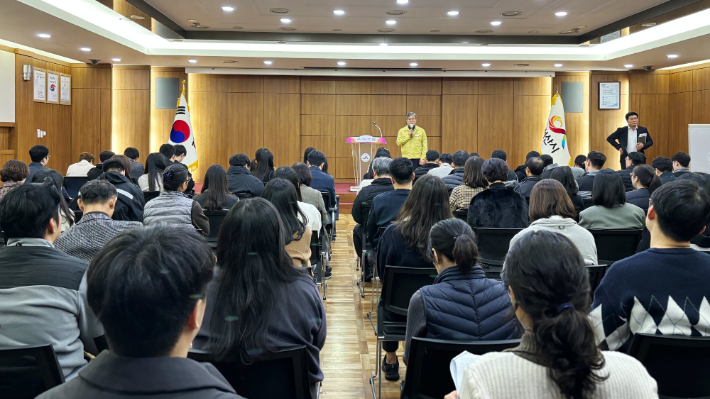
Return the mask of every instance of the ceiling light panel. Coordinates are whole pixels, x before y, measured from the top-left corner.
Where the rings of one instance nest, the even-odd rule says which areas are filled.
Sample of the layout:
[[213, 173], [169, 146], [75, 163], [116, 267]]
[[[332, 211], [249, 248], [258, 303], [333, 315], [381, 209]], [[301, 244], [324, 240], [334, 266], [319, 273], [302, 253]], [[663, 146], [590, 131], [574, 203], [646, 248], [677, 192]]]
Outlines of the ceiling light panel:
[[223, 11], [228, 12], [233, 12], [235, 9], [235, 7], [231, 6], [223, 6], [222, 9]]
[[343, 10], [335, 10], [333, 11], [334, 15], [336, 15], [340, 16], [345, 14], [345, 11]]
[[452, 16], [457, 16], [459, 15], [459, 11], [453, 10], [448, 12], [447, 11], [447, 15]]

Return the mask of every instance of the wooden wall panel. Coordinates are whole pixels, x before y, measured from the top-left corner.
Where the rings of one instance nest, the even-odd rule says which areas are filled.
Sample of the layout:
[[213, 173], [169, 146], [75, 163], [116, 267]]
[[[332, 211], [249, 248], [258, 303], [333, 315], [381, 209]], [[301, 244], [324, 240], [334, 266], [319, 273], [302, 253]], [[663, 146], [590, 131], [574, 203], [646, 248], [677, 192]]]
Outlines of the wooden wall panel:
[[91, 152], [97, 160], [101, 151], [111, 149], [111, 123], [112, 111], [111, 92], [112, 70], [110, 65], [101, 65], [95, 66], [84, 64], [71, 64], [72, 80], [72, 122], [70, 163], [77, 162], [79, 155], [83, 152]]
[[690, 92], [676, 93], [670, 94], [669, 98], [668, 119], [669, 126], [668, 141], [668, 147], [667, 152], [660, 154], [669, 158], [678, 151], [688, 152], [688, 145], [687, 134], [689, 121], [693, 121], [693, 97], [694, 93]]
[[332, 78], [326, 77], [301, 77], [301, 94], [335, 94], [335, 82]]
[[669, 93], [675, 93], [688, 92], [693, 91], [693, 71], [683, 71], [685, 72], [674, 73], [670, 74], [669, 83]]
[[[122, 154], [126, 147], [136, 147], [142, 155], [149, 153], [151, 145], [151, 82], [149, 66], [114, 66], [112, 80], [112, 137], [111, 150], [118, 154]], [[166, 136], [164, 141], [157, 146], [168, 141]]]
[[629, 76], [629, 94], [667, 94], [669, 91], [669, 74], [665, 71], [656, 71], [651, 73], [646, 72], [632, 73]]
[[477, 152], [484, 158], [489, 158], [493, 151], [497, 149], [511, 149], [513, 145], [513, 111], [514, 103], [512, 95], [480, 95], [478, 101], [478, 139]]
[[227, 121], [225, 133], [230, 139], [223, 142], [226, 149], [227, 157], [239, 153], [245, 153], [252, 159], [257, 149], [264, 147], [264, 93], [227, 93]]
[[373, 78], [371, 85], [371, 94], [388, 94], [390, 95], [407, 94], [407, 78]]
[[[168, 142], [170, 133], [173, 125], [176, 113], [178, 98], [175, 99], [175, 108], [171, 109], [156, 109], [156, 86], [155, 81], [159, 78], [178, 78], [182, 89], [182, 82], [188, 80], [184, 68], [161, 68], [153, 67], [150, 71], [150, 88], [151, 92], [150, 97], [150, 108], [151, 116], [149, 142], [149, 147], [145, 148], [138, 148], [142, 160], [146, 159], [149, 153], [154, 152], [158, 152], [161, 145]], [[190, 104], [188, 93], [186, 91], [186, 98]]]
[[336, 115], [336, 95], [323, 95], [301, 94], [301, 115]]
[[513, 83], [514, 85], [513, 91], [515, 96], [541, 95], [548, 96], [552, 96], [552, 78], [548, 77], [537, 77], [535, 78], [515, 78]]
[[336, 115], [370, 115], [371, 105], [371, 97], [368, 95], [336, 95]]
[[479, 80], [468, 78], [457, 78], [453, 79], [443, 79], [443, 83], [442, 92], [443, 95], [455, 95], [459, 94], [464, 95], [474, 95], [479, 94]]
[[407, 95], [407, 112], [414, 112], [418, 115], [441, 115], [441, 96], [413, 96]]
[[335, 81], [335, 93], [338, 94], [363, 95], [371, 95], [371, 79], [367, 78], [340, 78]]
[[[297, 161], [300, 157], [299, 151], [300, 145], [300, 94], [268, 93], [264, 93], [264, 147], [269, 148], [274, 155], [274, 162], [275, 166], [290, 165]], [[283, 85], [287, 90], [289, 86], [294, 86], [292, 81]], [[300, 87], [300, 81], [296, 80], [295, 86]], [[267, 82], [271, 80], [265, 80], [265, 87]]]
[[471, 151], [478, 148], [478, 96], [474, 95], [442, 95], [441, 142], [441, 152], [448, 152], [453, 154], [455, 151], [462, 150]]
[[248, 93], [255, 92], [259, 93], [264, 91], [264, 76], [234, 75], [230, 75], [228, 78], [228, 92], [234, 92], [239, 93], [246, 92]]
[[702, 68], [696, 69], [692, 71], [692, 86], [694, 91], [703, 90], [710, 90], [710, 68], [706, 67], [707, 68]]
[[442, 79], [438, 78], [407, 78], [407, 95], [432, 95], [437, 96], [441, 95], [442, 91]]
[[514, 80], [511, 78], [491, 78], [489, 79], [479, 79], [478, 88], [478, 95], [514, 95]]
[[134, 22], [143, 27], [151, 31], [151, 17], [147, 14], [143, 12], [125, 0], [112, 0], [113, 4], [113, 10], [127, 18], [131, 18], [131, 15], [138, 15], [143, 17], [144, 19], [141, 20], [137, 19], [131, 19], [132, 22]]
[[[691, 123], [696, 124], [706, 124], [710, 123], [710, 90], [704, 90], [700, 91], [693, 91], [692, 113], [693, 117]], [[686, 127], [686, 137], [687, 135], [687, 125]]]
[[[607, 162], [604, 166], [616, 170], [620, 169], [619, 158], [619, 152], [610, 145], [605, 139], [619, 127], [626, 125], [625, 115], [629, 110], [629, 79], [628, 74], [624, 73], [612, 74], [608, 72], [597, 72], [593, 71], [590, 77], [591, 81], [590, 88], [591, 92], [590, 107], [590, 133], [589, 146], [590, 150], [594, 150], [602, 152], [607, 156]], [[622, 109], [616, 110], [598, 110], [598, 83], [607, 81], [621, 81], [620, 103]]]
[[296, 76], [264, 76], [264, 93], [300, 93], [300, 77]]
[[300, 144], [300, 154], [304, 154], [307, 147], [313, 147], [317, 149], [325, 154], [330, 154], [332, 158], [336, 151], [336, 140], [341, 139], [331, 136], [303, 136], [302, 134]]
[[301, 136], [308, 136], [314, 135], [318, 136], [335, 136], [336, 130], [336, 117], [333, 115], [301, 115]]
[[[200, 82], [203, 75], [191, 74], [188, 81], [188, 86], [190, 101], [192, 127], [195, 132], [195, 141], [199, 160], [197, 172], [192, 174], [195, 181], [202, 182], [207, 168], [215, 163], [228, 167], [228, 157], [233, 154], [227, 153], [227, 146], [222, 144], [229, 135], [227, 127], [227, 119], [228, 115], [227, 106], [227, 94], [222, 92], [208, 92], [192, 91], [193, 85], [201, 88], [204, 82]], [[252, 158], [254, 153], [248, 155]]]
[[[524, 164], [526, 154], [531, 151], [540, 151], [541, 143], [546, 121], [549, 114], [551, 105], [550, 96], [514, 96], [514, 103], [513, 107], [514, 111], [512, 147], [502, 148], [507, 152], [509, 165], [512, 170], [519, 165]], [[573, 159], [576, 154], [570, 150], [570, 154]]]
[[371, 115], [386, 115], [399, 116], [404, 117], [407, 113], [407, 97], [403, 95], [373, 95], [371, 98]]

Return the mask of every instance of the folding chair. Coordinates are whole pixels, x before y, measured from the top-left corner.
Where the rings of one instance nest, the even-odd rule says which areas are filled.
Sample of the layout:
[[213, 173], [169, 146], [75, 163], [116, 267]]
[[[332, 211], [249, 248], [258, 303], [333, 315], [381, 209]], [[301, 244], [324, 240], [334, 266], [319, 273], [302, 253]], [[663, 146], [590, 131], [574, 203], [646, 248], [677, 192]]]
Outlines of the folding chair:
[[229, 211], [228, 209], [224, 209], [213, 211], [205, 209], [204, 212], [205, 216], [207, 216], [209, 220], [210, 230], [210, 234], [205, 237], [208, 244], [213, 250], [216, 250], [217, 242], [218, 237], [221, 225], [224, 219]]
[[371, 207], [369, 204], [361, 206], [361, 218], [362, 222], [360, 231], [361, 235], [362, 249], [362, 256], [357, 259], [357, 266], [356, 268], [360, 270], [360, 278], [357, 283], [361, 298], [365, 298], [365, 286], [364, 288], [366, 272], [365, 264], [369, 263], [372, 268], [372, 264], [368, 259], [371, 251], [371, 247], [367, 241], [367, 236], [366, 232], [367, 224]]
[[608, 265], [587, 265], [586, 268], [588, 272], [589, 276], [589, 280], [592, 298], [594, 293], [607, 271], [609, 267]]
[[[337, 221], [336, 212], [338, 208], [337, 201], [335, 206], [331, 208], [331, 196], [330, 192], [324, 191], [319, 191], [322, 196], [324, 203], [329, 214], [330, 222], [330, 231], [329, 233], [331, 242], [335, 239], [336, 235], [336, 219]], [[328, 231], [327, 227], [325, 231]]]
[[[370, 320], [373, 331], [376, 336], [377, 334], [377, 329], [372, 315], [375, 309], [375, 300], [379, 295], [379, 285], [380, 279], [377, 264], [376, 265], [377, 254], [376, 249], [371, 251], [370, 259], [373, 263], [373, 277], [371, 287], [371, 310], [367, 314], [368, 319]], [[387, 225], [379, 227], [377, 233], [377, 238], [381, 237], [384, 232], [389, 226], [391, 224], [387, 224]]]
[[594, 237], [596, 245], [599, 264], [610, 265], [617, 261], [635, 254], [642, 235], [642, 229], [622, 230], [611, 230], [589, 229]]
[[233, 194], [239, 198], [240, 200], [252, 198], [252, 196], [251, 192], [242, 191], [238, 191], [233, 193], [231, 194]]
[[89, 181], [89, 178], [85, 176], [80, 177], [64, 177], [63, 181], [63, 185], [66, 190], [68, 194], [71, 198], [75, 198], [78, 196], [80, 188]]
[[479, 263], [484, 270], [487, 278], [500, 280], [500, 274], [505, 258], [509, 249], [510, 242], [513, 237], [523, 229], [517, 228], [477, 228], [475, 230], [479, 252]]
[[146, 203], [153, 199], [158, 197], [160, 195], [160, 191], [144, 191], [143, 193]]
[[327, 238], [324, 227], [322, 224], [320, 231], [312, 231], [310, 246], [311, 246], [311, 255], [310, 259], [313, 275], [314, 282], [322, 293], [323, 301], [327, 300], [327, 283], [324, 277], [327, 265], [327, 258], [324, 243]]
[[467, 221], [468, 209], [458, 209], [453, 212], [454, 217], [460, 219], [464, 221]]
[[0, 348], [0, 397], [7, 399], [31, 399], [52, 388], [64, 383], [64, 377], [53, 348], [50, 344], [38, 346], [29, 346], [17, 348]]

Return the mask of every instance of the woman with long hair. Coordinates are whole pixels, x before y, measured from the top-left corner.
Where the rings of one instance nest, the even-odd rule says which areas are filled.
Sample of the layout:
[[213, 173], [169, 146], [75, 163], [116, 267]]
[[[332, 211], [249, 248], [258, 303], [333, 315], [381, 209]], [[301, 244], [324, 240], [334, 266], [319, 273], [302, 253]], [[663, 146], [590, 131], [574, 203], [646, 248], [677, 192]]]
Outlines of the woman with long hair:
[[637, 206], [647, 212], [649, 207], [649, 200], [654, 191], [662, 186], [661, 178], [655, 173], [655, 169], [648, 165], [644, 164], [635, 166], [631, 174], [631, 180], [635, 190], [626, 193], [626, 202]]
[[147, 226], [158, 223], [165, 223], [185, 227], [200, 229], [203, 235], [209, 235], [210, 231], [209, 219], [205, 215], [201, 206], [195, 201], [184, 194], [189, 184], [189, 178], [187, 166], [183, 164], [179, 163], [168, 166], [163, 173], [163, 188], [159, 196], [150, 201], [145, 204], [143, 224]]
[[262, 181], [262, 182], [267, 183], [271, 180], [274, 170], [274, 165], [273, 154], [267, 149], [265, 148], [258, 152], [257, 152], [255, 160], [256, 164], [255, 170], [251, 174], [256, 177]]
[[170, 164], [167, 158], [162, 154], [158, 152], [147, 155], [144, 173], [138, 180], [138, 184], [143, 192], [149, 192], [162, 191], [163, 186], [162, 175], [164, 171]]
[[579, 189], [572, 172], [571, 168], [568, 166], [560, 166], [552, 170], [550, 178], [556, 180], [562, 184], [574, 206], [575, 211], [577, 214], [583, 210], [584, 210], [584, 202], [582, 198], [578, 193]]
[[219, 361], [239, 361], [248, 364], [258, 359], [260, 354], [305, 344], [309, 354], [307, 361], [311, 389], [314, 394], [318, 382], [324, 380], [319, 365], [319, 353], [326, 341], [326, 313], [318, 290], [310, 277], [295, 268], [285, 249], [285, 244], [292, 236], [284, 232], [278, 211], [271, 203], [262, 198], [241, 200], [232, 208], [223, 221], [219, 235], [217, 249], [217, 266], [214, 279], [208, 286], [207, 302], [203, 324], [193, 345], [208, 350]]
[[306, 223], [307, 217], [303, 211], [299, 208], [296, 190], [292, 183], [284, 179], [278, 178], [274, 178], [265, 187], [262, 193], [262, 197], [273, 204], [277, 210], [281, 219], [285, 232], [289, 235], [285, 240], [286, 251], [293, 261], [294, 267], [310, 267], [310, 258], [311, 254], [310, 243], [312, 232]]
[[312, 175], [308, 166], [304, 163], [299, 162], [292, 165], [292, 168], [296, 174], [299, 184], [299, 189], [301, 193], [302, 201], [308, 204], [315, 206], [321, 214], [321, 221], [325, 224], [329, 224], [328, 212], [325, 206], [322, 195], [319, 191], [310, 187], [312, 179]]
[[579, 213], [579, 225], [588, 229], [642, 229], [645, 225], [645, 212], [641, 208], [626, 202], [626, 190], [623, 182], [619, 174], [610, 169], [603, 169], [596, 174], [593, 185], [592, 198], [594, 205]]
[[298, 201], [298, 208], [306, 215], [306, 220], [302, 220], [312, 232], [316, 232], [317, 235], [320, 230], [322, 225], [321, 214], [316, 207], [304, 201], [303, 198], [299, 179], [295, 171], [291, 167], [283, 166], [276, 169], [274, 172], [273, 178], [280, 178], [289, 181], [296, 189]]
[[[59, 193], [62, 193], [63, 182], [64, 178], [60, 173], [52, 169], [46, 168], [42, 168], [35, 173], [32, 178], [32, 183], [39, 183], [50, 182], [56, 187]], [[65, 197], [61, 194], [60, 208], [62, 219], [62, 232], [69, 230], [75, 223], [74, 217], [74, 213], [70, 208]]]
[[450, 208], [452, 212], [456, 210], [467, 210], [473, 197], [488, 188], [488, 182], [484, 176], [481, 169], [484, 161], [481, 157], [474, 156], [469, 158], [465, 163], [464, 168], [463, 184], [453, 189], [450, 198]]
[[200, 194], [196, 195], [193, 199], [201, 205], [203, 209], [214, 211], [224, 209], [229, 209], [240, 200], [239, 198], [229, 192], [226, 172], [221, 165], [212, 165], [207, 170], [205, 174], [204, 183]]
[[23, 162], [19, 160], [9, 160], [4, 165], [0, 171], [0, 179], [3, 183], [2, 187], [0, 187], [0, 200], [13, 188], [24, 183], [29, 174], [29, 167]]
[[501, 278], [508, 289], [516, 316], [525, 330], [519, 346], [502, 352], [488, 353], [473, 361], [464, 372], [463, 383], [458, 394], [459, 399], [482, 398], [526, 398], [530, 399], [557, 398], [573, 399], [620, 398], [657, 398], [657, 385], [639, 361], [623, 353], [599, 350], [596, 344], [594, 328], [588, 318], [590, 306], [590, 285], [583, 258], [575, 246], [567, 237], [547, 231], [536, 231], [525, 235], [509, 248]]
[[[435, 176], [426, 174], [417, 180], [402, 207], [395, 222], [387, 228], [378, 241], [377, 262], [378, 274], [384, 286], [384, 265], [429, 268], [435, 267], [427, 250], [430, 229], [437, 223], [443, 220], [452, 218], [452, 213], [449, 206], [449, 197], [447, 188], [443, 180]], [[382, 347], [386, 354], [381, 366], [387, 380], [394, 381], [399, 380], [399, 364], [396, 353], [400, 343], [396, 341], [383, 342]], [[378, 312], [378, 317], [388, 321], [406, 321], [404, 317], [383, 310]]]

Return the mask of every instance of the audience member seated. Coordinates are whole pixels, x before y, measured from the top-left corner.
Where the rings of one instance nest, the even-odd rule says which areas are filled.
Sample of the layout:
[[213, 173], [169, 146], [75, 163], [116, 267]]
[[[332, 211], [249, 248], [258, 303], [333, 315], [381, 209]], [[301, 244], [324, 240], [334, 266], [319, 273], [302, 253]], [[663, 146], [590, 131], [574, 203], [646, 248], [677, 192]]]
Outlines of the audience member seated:
[[229, 162], [230, 166], [227, 172], [227, 178], [229, 190], [231, 193], [243, 198], [252, 198], [260, 196], [264, 187], [263, 183], [257, 178], [252, 175], [248, 168], [250, 162], [249, 157], [245, 154], [235, 154], [230, 157]]
[[99, 398], [112, 399], [145, 398], [217, 399], [240, 398], [219, 371], [210, 363], [199, 363], [186, 358], [192, 341], [203, 323], [206, 289], [213, 274], [214, 258], [208, 246], [194, 233], [188, 233], [163, 226], [122, 233], [97, 255], [88, 273], [88, 302], [105, 328], [105, 336], [111, 351], [104, 351], [79, 372], [79, 377], [39, 396], [40, 399], [80, 399]]
[[149, 154], [146, 160], [144, 172], [138, 179], [138, 185], [143, 192], [151, 192], [162, 191], [163, 186], [162, 177], [163, 172], [170, 164], [167, 158], [162, 154], [158, 152]]
[[526, 160], [525, 164], [518, 166], [514, 171], [516, 174], [518, 181], [522, 182], [525, 178], [529, 176], [526, 174], [527, 162], [529, 159], [537, 157], [538, 158], [540, 157], [540, 153], [536, 151], [530, 151], [526, 156]]
[[56, 248], [67, 254], [90, 262], [95, 255], [112, 239], [123, 231], [144, 226], [140, 222], [111, 220], [117, 201], [117, 190], [112, 184], [105, 180], [96, 179], [81, 187], [79, 194], [78, 205], [84, 214], [71, 230], [64, 232], [54, 243]]
[[668, 182], [677, 180], [673, 173], [673, 164], [670, 158], [663, 157], [659, 156], [654, 159], [651, 166], [655, 169], [656, 176], [657, 174], [661, 179], [662, 184], [668, 183]]
[[91, 180], [97, 179], [100, 176], [106, 171], [103, 168], [103, 163], [108, 160], [112, 158], [115, 154], [114, 152], [110, 151], [102, 151], [99, 155], [100, 164], [98, 164], [87, 172], [87, 177]]
[[642, 333], [668, 335], [705, 336], [710, 326], [710, 310], [707, 306], [710, 290], [707, 282], [710, 277], [710, 255], [690, 248], [690, 240], [704, 231], [709, 221], [710, 209], [710, 197], [695, 181], [680, 180], [663, 185], [652, 193], [646, 223], [651, 236], [649, 249], [617, 262], [609, 269], [595, 292], [593, 310], [590, 317], [598, 332], [597, 339], [601, 347], [613, 350], [626, 351], [634, 334]]
[[389, 170], [393, 186], [393, 190], [382, 193], [371, 199], [371, 208], [366, 229], [367, 239], [373, 249], [377, 248], [379, 242], [378, 229], [389, 224], [397, 219], [401, 209], [411, 192], [414, 176], [412, 162], [407, 158], [400, 157], [391, 161], [389, 165]]
[[636, 166], [646, 164], [646, 158], [644, 154], [639, 152], [635, 152], [627, 155], [626, 160], [626, 168], [616, 172], [621, 177], [625, 187], [626, 191], [631, 191], [635, 189], [631, 180], [631, 174], [633, 170]]
[[562, 184], [571, 200], [577, 214], [583, 210], [584, 210], [584, 202], [582, 197], [578, 193], [579, 190], [571, 169], [569, 166], [561, 166], [554, 169], [551, 174], [551, 179], [559, 181]]
[[34, 145], [29, 151], [30, 158], [32, 162], [28, 165], [29, 169], [29, 174], [26, 179], [32, 182], [33, 177], [36, 172], [44, 168], [49, 161], [50, 157], [48, 148], [42, 145]]
[[187, 167], [182, 164], [172, 164], [163, 172], [163, 189], [159, 196], [145, 204], [144, 212], [145, 216], [143, 221], [144, 225], [148, 226], [159, 223], [164, 223], [186, 227], [194, 228], [202, 230], [202, 235], [210, 235], [210, 229], [209, 219], [205, 215], [202, 208], [199, 203], [185, 195], [184, 192], [187, 188], [189, 179]]
[[[175, 156], [173, 162], [175, 164], [182, 163], [185, 158], [187, 154], [187, 151], [184, 145], [178, 144], [174, 145], [175, 151]], [[186, 190], [185, 189], [185, 193], [191, 196], [194, 196], [194, 188], [195, 184], [191, 173], [188, 167], [188, 186]]]
[[[304, 164], [307, 163], [308, 155], [311, 152], [317, 149], [313, 147], [308, 147], [304, 152], [303, 162]], [[378, 151], [378, 153], [380, 149], [382, 149], [381, 147]]]
[[137, 182], [144, 172], [144, 167], [142, 163], [138, 162], [140, 155], [139, 150], [133, 147], [129, 147], [124, 150], [124, 155], [130, 159], [131, 163], [131, 174], [130, 176], [133, 181]]
[[531, 157], [526, 160], [525, 171], [526, 177], [522, 179], [519, 185], [515, 187], [515, 191], [521, 195], [527, 200], [529, 200], [532, 189], [536, 184], [542, 180], [541, 175], [544, 169], [544, 161], [539, 157]]
[[[594, 329], [587, 316], [590, 303], [590, 284], [582, 256], [569, 239], [561, 235], [546, 231], [538, 231], [524, 236], [509, 250], [502, 276], [504, 284], [509, 288], [515, 314], [525, 330], [519, 346], [502, 352], [490, 352], [476, 359], [464, 371], [459, 399], [488, 398], [524, 398], [528, 399], [567, 398], [627, 398], [644, 399], [657, 398], [657, 384], [640, 362], [626, 354], [600, 351], [595, 344]], [[446, 399], [457, 396], [452, 392]]]
[[535, 231], [544, 230], [558, 233], [570, 239], [580, 252], [586, 264], [596, 265], [598, 260], [595, 240], [592, 234], [586, 229], [576, 223], [577, 215], [572, 202], [564, 186], [558, 181], [554, 179], [545, 179], [533, 187], [529, 208], [530, 226], [514, 236], [510, 243], [511, 246], [525, 234]]
[[308, 218], [298, 205], [296, 189], [290, 182], [284, 179], [274, 177], [265, 187], [261, 197], [272, 203], [277, 210], [284, 227], [284, 231], [290, 235], [285, 237], [285, 248], [295, 267], [311, 267], [310, 258], [311, 254], [310, 243], [312, 232], [305, 221]]
[[451, 165], [453, 162], [453, 156], [449, 153], [442, 153], [439, 158], [439, 167], [431, 169], [428, 173], [429, 174], [442, 178], [442, 179], [450, 174], [454, 169]]
[[580, 191], [587, 192], [591, 192], [593, 188], [594, 179], [597, 174], [603, 167], [606, 161], [606, 156], [602, 153], [598, 151], [592, 151], [588, 153], [585, 165], [586, 173], [576, 179]]
[[583, 175], [586, 169], [585, 163], [586, 163], [587, 158], [585, 155], [581, 154], [576, 157], [575, 156], [574, 164], [575, 165], [571, 168], [575, 179]]
[[[391, 155], [389, 151], [386, 147], [381, 147], [377, 150], [374, 158], [368, 167], [367, 171], [363, 177], [363, 180], [370, 180], [374, 179], [373, 168], [373, 163], [375, 159], [382, 157], [391, 159]], [[304, 157], [304, 163], [307, 163], [307, 158]], [[305, 155], [307, 156], [308, 151]]]
[[647, 212], [648, 210], [650, 197], [654, 191], [662, 185], [660, 177], [655, 173], [654, 168], [648, 165], [639, 165], [634, 168], [631, 177], [635, 190], [626, 193], [626, 202], [637, 206]]
[[469, 205], [467, 220], [469, 225], [474, 229], [478, 227], [499, 228], [524, 228], [528, 226], [528, 206], [524, 197], [505, 185], [505, 180], [508, 175], [508, 166], [502, 159], [492, 158], [485, 161], [482, 167], [483, 174], [489, 184], [489, 188], [474, 197]]
[[626, 203], [626, 190], [619, 174], [610, 169], [603, 169], [596, 175], [592, 192], [592, 199], [594, 205], [579, 213], [579, 225], [587, 229], [640, 229], [644, 226], [645, 212], [640, 208], [634, 205]]
[[[51, 183], [60, 193], [63, 186], [63, 176], [58, 172], [52, 169], [46, 168], [42, 168], [34, 174], [32, 183]], [[60, 211], [62, 218], [61, 228], [62, 226], [62, 233], [67, 231], [75, 224], [74, 214], [63, 195], [60, 201]]]
[[[358, 258], [362, 258], [362, 250], [363, 246], [362, 237], [362, 224], [364, 221], [363, 206], [371, 209], [373, 199], [380, 194], [394, 190], [393, 181], [390, 172], [390, 165], [393, 159], [382, 157], [375, 159], [372, 164], [374, 179], [370, 185], [360, 190], [354, 200], [351, 213], [355, 222], [357, 223], [353, 230], [353, 242]], [[367, 261], [368, 265], [364, 265], [367, 277], [371, 278], [372, 273], [371, 266]]]
[[439, 155], [438, 151], [434, 150], [428, 150], [426, 154], [426, 163], [418, 167], [414, 170], [415, 178], [416, 183], [417, 179], [430, 171], [439, 167]]
[[687, 153], [682, 152], [678, 152], [672, 156], [673, 175], [677, 178], [686, 173], [690, 173], [689, 167], [691, 159]]
[[463, 184], [463, 179], [465, 171], [465, 163], [469, 158], [469, 154], [464, 151], [456, 151], [453, 156], [453, 163], [452, 165], [454, 169], [446, 176], [443, 179], [449, 193], [453, 192], [453, 189]]
[[323, 374], [320, 368], [319, 354], [326, 341], [326, 314], [320, 294], [312, 279], [298, 268], [294, 268], [284, 246], [291, 236], [285, 236], [278, 212], [273, 205], [263, 198], [242, 200], [232, 208], [223, 222], [217, 246], [217, 266], [215, 276], [208, 286], [207, 305], [204, 322], [194, 343], [195, 347], [208, 350], [220, 361], [241, 361], [246, 364], [258, 360], [258, 354], [303, 345], [308, 349], [308, 368], [311, 390], [315, 399], [317, 383], [323, 380]]
[[325, 155], [321, 152], [317, 150], [313, 150], [308, 156], [309, 158], [307, 164], [309, 167], [312, 177], [310, 187], [321, 192], [326, 192], [330, 193], [330, 203], [325, 205], [331, 208], [336, 207], [336, 202], [334, 182], [334, 178], [323, 171], [325, 165], [326, 159]]
[[[507, 155], [505, 151], [498, 149], [499, 150], [494, 150], [491, 156], [491, 158], [497, 158], [503, 160], [506, 164], [507, 166]], [[517, 182], [518, 181], [517, 174], [512, 170], [508, 169], [506, 181], [513, 181]]]
[[255, 160], [256, 162], [256, 167], [252, 174], [255, 177], [264, 183], [268, 183], [271, 179], [273, 175], [274, 169], [274, 164], [273, 155], [268, 149], [264, 148], [257, 152]]
[[215, 211], [225, 209], [229, 209], [240, 200], [228, 190], [227, 174], [222, 166], [218, 165], [212, 165], [206, 171], [202, 188], [201, 193], [192, 198], [205, 210]]
[[61, 195], [53, 184], [23, 184], [8, 192], [0, 203], [0, 224], [8, 243], [0, 249], [0, 313], [2, 317], [0, 339], [0, 347], [10, 348], [51, 343], [57, 356], [62, 372], [67, 380], [74, 378], [79, 370], [86, 365], [84, 351], [95, 352], [93, 338], [103, 334], [101, 327], [86, 303], [86, 282], [83, 278], [89, 263], [59, 251], [53, 244], [61, 232], [62, 218], [60, 210]]
[[315, 206], [321, 215], [321, 221], [325, 224], [330, 224], [330, 219], [321, 194], [319, 191], [310, 187], [312, 180], [312, 176], [308, 166], [304, 163], [299, 162], [292, 165], [292, 167], [298, 179], [299, 187], [302, 201], [308, 204]]
[[[691, 248], [708, 252], [710, 252], [710, 223], [708, 223], [705, 230], [691, 239]], [[701, 189], [705, 190], [706, 193], [710, 193], [710, 175], [702, 172], [697, 172], [693, 173], [686, 173], [677, 179], [682, 180], [688, 179], [696, 182]], [[649, 244], [643, 249], [647, 249], [650, 245], [650, 234], [648, 234], [649, 238]], [[648, 233], [647, 228], [644, 232]]]
[[174, 145], [166, 143], [167, 144], [162, 144], [159, 149], [159, 152], [169, 161], [168, 165], [169, 165], [175, 162], [176, 149]]
[[103, 168], [104, 172], [98, 179], [106, 180], [115, 186], [118, 193], [118, 198], [112, 218], [116, 220], [136, 221], [140, 222], [144, 222], [144, 208], [146, 204], [142, 191], [125, 176], [125, 168], [124, 164], [121, 160], [112, 158], [103, 162]]
[[5, 163], [0, 173], [0, 179], [3, 183], [2, 187], [0, 187], [0, 200], [12, 189], [26, 182], [27, 177], [29, 174], [29, 168], [24, 162], [17, 160], [10, 160]]
[[67, 177], [86, 177], [89, 171], [94, 168], [94, 164], [95, 158], [93, 154], [86, 152], [80, 154], [78, 163], [73, 164], [68, 167], [66, 174]]
[[124, 167], [125, 175], [134, 185], [137, 185], [137, 182], [133, 181], [131, 177], [130, 177], [132, 173], [132, 164], [131, 160], [127, 156], [119, 154], [117, 154], [111, 159], [115, 159], [120, 160]]
[[476, 245], [476, 238], [471, 228], [462, 220], [453, 218], [440, 221], [433, 226], [429, 234], [429, 248], [431, 248], [433, 261], [438, 273], [433, 285], [423, 287], [412, 295], [408, 309], [405, 348], [403, 360], [407, 365], [412, 337], [465, 341], [481, 340], [488, 341], [514, 339], [520, 337], [522, 330], [515, 319], [508, 293], [502, 282], [486, 278], [483, 270], [477, 263], [478, 251]]
[[[445, 185], [441, 179], [435, 176], [425, 175], [417, 181], [401, 209], [396, 221], [386, 229], [379, 241], [379, 247], [377, 253], [377, 262], [378, 274], [384, 283], [384, 266], [399, 266], [429, 268], [434, 267], [428, 253], [428, 243], [429, 233], [434, 225], [443, 220], [453, 218], [449, 205], [449, 196]], [[386, 354], [382, 361], [381, 368], [387, 380], [392, 381], [399, 380], [399, 364], [396, 354], [399, 345], [398, 341], [387, 341], [382, 343], [382, 349]], [[388, 312], [379, 306], [377, 317], [387, 321], [404, 321], [406, 317]], [[375, 198], [376, 201], [387, 193]]]
[[306, 217], [305, 219], [300, 219], [300, 213], [298, 219], [305, 223], [309, 230], [315, 231], [317, 235], [322, 226], [322, 217], [320, 212], [314, 205], [304, 202], [303, 200], [300, 183], [295, 171], [291, 167], [283, 166], [275, 170], [272, 179], [278, 178], [283, 179], [291, 183], [295, 187], [298, 203], [298, 207]]
[[559, 166], [558, 164], [554, 163], [553, 158], [548, 154], [544, 154], [539, 157], [543, 160], [544, 165], [544, 169], [542, 175], [541, 175], [543, 179], [549, 179], [551, 175], [553, 169]]
[[465, 162], [464, 171], [463, 184], [453, 189], [451, 193], [449, 203], [451, 211], [460, 210], [467, 210], [471, 201], [475, 196], [488, 188], [488, 182], [483, 175], [481, 168], [484, 162], [483, 158], [477, 157], [471, 157]]

